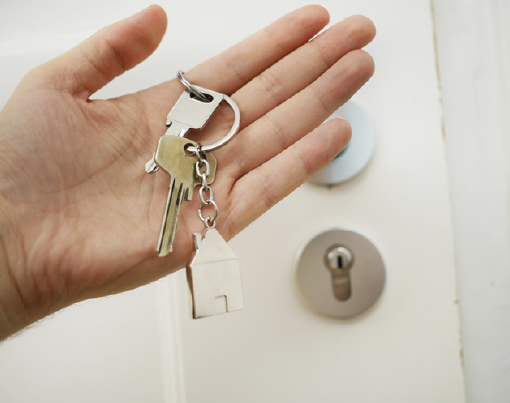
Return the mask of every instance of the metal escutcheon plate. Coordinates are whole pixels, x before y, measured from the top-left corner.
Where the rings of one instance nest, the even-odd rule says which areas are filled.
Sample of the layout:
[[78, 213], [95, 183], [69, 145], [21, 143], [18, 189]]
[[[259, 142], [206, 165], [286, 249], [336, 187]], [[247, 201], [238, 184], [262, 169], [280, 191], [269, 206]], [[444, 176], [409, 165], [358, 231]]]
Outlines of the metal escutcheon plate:
[[[350, 231], [334, 229], [320, 234], [308, 242], [300, 254], [297, 265], [297, 284], [303, 296], [313, 308], [322, 314], [338, 318], [349, 318], [361, 314], [373, 306], [379, 298], [383, 290], [386, 276], [384, 264], [380, 253], [372, 243], [360, 234]], [[325, 255], [335, 244], [347, 248], [352, 254], [353, 258], [352, 265], [349, 270], [350, 292], [350, 297], [342, 301], [335, 297], [333, 286], [332, 272], [325, 260]]]

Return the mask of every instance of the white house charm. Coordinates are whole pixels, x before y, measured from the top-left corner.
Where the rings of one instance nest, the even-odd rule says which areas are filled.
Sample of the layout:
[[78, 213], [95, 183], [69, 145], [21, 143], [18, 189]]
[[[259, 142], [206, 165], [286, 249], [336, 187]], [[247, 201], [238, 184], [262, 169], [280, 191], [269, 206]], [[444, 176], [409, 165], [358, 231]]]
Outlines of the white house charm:
[[186, 267], [187, 277], [190, 293], [193, 319], [210, 316], [242, 309], [243, 303], [242, 287], [239, 260], [216, 229], [208, 227], [203, 234], [194, 233], [194, 251]]

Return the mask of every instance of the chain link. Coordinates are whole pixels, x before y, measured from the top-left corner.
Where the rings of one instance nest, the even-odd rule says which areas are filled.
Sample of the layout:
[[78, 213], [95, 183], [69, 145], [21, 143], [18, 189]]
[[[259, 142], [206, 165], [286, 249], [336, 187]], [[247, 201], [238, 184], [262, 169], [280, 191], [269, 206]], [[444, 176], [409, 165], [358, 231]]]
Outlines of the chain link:
[[[196, 155], [198, 160], [195, 166], [196, 170], [196, 174], [201, 180], [201, 187], [199, 191], [201, 202], [200, 208], [198, 210], [199, 217], [205, 224], [206, 228], [210, 229], [215, 228], [217, 219], [219, 212], [218, 206], [214, 200], [214, 194], [212, 188], [207, 183], [207, 178], [210, 174], [210, 165], [206, 158], [206, 154], [202, 150], [200, 145], [198, 145]], [[203, 212], [203, 208], [206, 206], [213, 206], [215, 211], [213, 216], [208, 216], [204, 217]], [[204, 192], [208, 193], [209, 197], [205, 199]]]

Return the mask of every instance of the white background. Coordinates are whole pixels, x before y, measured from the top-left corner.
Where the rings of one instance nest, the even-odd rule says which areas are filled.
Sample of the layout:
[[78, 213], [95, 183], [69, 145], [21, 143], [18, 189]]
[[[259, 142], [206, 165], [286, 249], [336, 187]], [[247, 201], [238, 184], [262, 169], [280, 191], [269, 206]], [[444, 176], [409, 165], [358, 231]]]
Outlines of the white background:
[[[464, 402], [447, 166], [444, 141], [446, 133], [449, 162], [463, 318], [468, 402], [502, 402], [509, 398], [508, 285], [504, 281], [507, 244], [506, 175], [496, 163], [504, 161], [503, 148], [492, 142], [493, 155], [478, 130], [490, 114], [474, 101], [495, 74], [488, 69], [485, 82], [477, 80], [479, 93], [470, 93], [472, 75], [459, 82], [458, 63], [467, 52], [473, 38], [460, 35], [478, 24], [476, 8], [470, 18], [450, 23], [466, 5], [461, 0], [440, 2], [435, 9], [445, 113], [443, 130], [434, 41], [434, 25], [430, 3], [426, 0], [321, 1], [331, 11], [332, 23], [359, 12], [375, 20], [379, 36], [368, 49], [376, 61], [376, 76], [355, 98], [372, 119], [377, 139], [374, 159], [361, 175], [336, 189], [325, 189], [306, 184], [242, 233], [230, 244], [242, 261], [246, 310], [198, 322], [189, 321], [183, 276], [177, 275], [126, 294], [78, 304], [0, 345], [0, 401], [5, 402], [205, 402], [339, 402]], [[185, 70], [228, 47], [287, 12], [307, 3], [300, 1], [203, 1], [161, 2], [169, 16], [169, 30], [159, 50], [141, 66], [119, 78], [97, 95], [105, 97], [134, 91], [169, 79], [179, 67]], [[294, 259], [301, 245], [318, 232], [337, 225], [362, 233], [380, 249], [388, 269], [388, 284], [379, 303], [362, 317], [347, 321], [333, 321], [314, 314], [302, 304], [294, 282]], [[2, 2], [0, 10], [0, 107], [25, 73], [34, 66], [65, 51], [101, 27], [137, 11], [150, 3], [142, 1], [67, 2], [57, 0], [40, 2]], [[490, 203], [481, 196], [474, 207], [466, 204], [463, 164], [473, 170], [476, 185], [499, 201], [491, 206], [490, 221], [481, 215], [476, 222], [468, 220]], [[457, 105], [459, 87], [465, 103], [473, 102], [470, 116], [478, 125], [465, 124], [472, 135], [468, 155], [459, 125], [466, 120]], [[476, 248], [476, 228], [476, 223], [488, 222], [478, 241], [486, 239], [487, 248]], [[500, 29], [489, 38], [497, 49], [506, 33]], [[503, 126], [491, 131], [506, 148]], [[476, 283], [490, 255], [489, 276]], [[487, 168], [481, 175], [465, 158]], [[463, 37], [464, 54], [454, 53]], [[503, 79], [500, 60], [495, 60], [496, 70]], [[485, 66], [478, 61], [475, 77]], [[492, 13], [504, 22], [504, 13]]]

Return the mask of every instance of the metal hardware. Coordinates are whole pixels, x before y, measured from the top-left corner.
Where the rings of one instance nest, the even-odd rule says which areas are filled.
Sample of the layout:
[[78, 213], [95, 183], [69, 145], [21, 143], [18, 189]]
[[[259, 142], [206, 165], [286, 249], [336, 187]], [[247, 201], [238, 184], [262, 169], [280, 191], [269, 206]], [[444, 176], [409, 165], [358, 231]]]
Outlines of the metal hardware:
[[[212, 144], [208, 145], [201, 145], [201, 152], [210, 152], [220, 148], [227, 144], [235, 135], [239, 131], [240, 125], [240, 110], [238, 106], [229, 96], [223, 94], [223, 100], [229, 104], [232, 109], [234, 113], [234, 121], [229, 131], [223, 138], [216, 142]], [[196, 147], [191, 146], [186, 149], [191, 153], [195, 153], [198, 151]], [[207, 94], [212, 91], [203, 88], [198, 86], [194, 86], [197, 88]]]
[[334, 245], [326, 250], [324, 258], [326, 266], [331, 272], [331, 278], [335, 297], [339, 300], [343, 301], [348, 299], [351, 295], [351, 289], [349, 273], [353, 262], [353, 256], [349, 249], [339, 245]]
[[[214, 194], [212, 188], [208, 186], [207, 180], [210, 173], [210, 167], [207, 161], [205, 153], [201, 151], [201, 145], [197, 145], [197, 150], [196, 156], [198, 159], [195, 166], [195, 171], [196, 176], [201, 178], [202, 185], [199, 191], [199, 195], [201, 200], [201, 204], [198, 210], [199, 217], [204, 223], [207, 229], [215, 228], [216, 224], [216, 219], [219, 213], [219, 209], [214, 199]], [[215, 212], [213, 216], [208, 216], [204, 218], [203, 214], [203, 210], [204, 206], [209, 206], [211, 205], [215, 208]], [[209, 198], [205, 199], [204, 196], [204, 192], [209, 192]], [[202, 172], [201, 166], [205, 167], [205, 172]]]
[[167, 130], [165, 135], [173, 135], [181, 137], [185, 137], [188, 133], [189, 129], [200, 130], [206, 125], [209, 119], [224, 99], [224, 94], [210, 90], [202, 89], [210, 98], [210, 102], [204, 102], [192, 97], [190, 92], [186, 88], [168, 114], [166, 120]]
[[[207, 103], [202, 102], [196, 99], [191, 97], [191, 93], [187, 90], [185, 90], [167, 115], [166, 123], [167, 129], [165, 136], [185, 137], [191, 129], [199, 130], [203, 128], [220, 103], [224, 100], [224, 95], [220, 93], [212, 91], [207, 91], [211, 101]], [[155, 160], [155, 154], [152, 159], [146, 163], [146, 173], [152, 173], [158, 171], [158, 166]]]
[[207, 102], [209, 101], [205, 94], [201, 92], [184, 77], [184, 73], [181, 69], [177, 72], [177, 76], [181, 82], [188, 90], [188, 91], [192, 93], [203, 102]]
[[243, 309], [243, 296], [239, 260], [216, 229], [206, 229], [203, 234], [194, 233], [194, 252], [186, 267], [187, 278], [189, 287], [192, 311], [192, 317], [195, 319]]
[[[212, 229], [216, 226], [215, 221], [218, 215], [218, 207], [214, 201], [212, 189], [208, 185], [213, 182], [216, 166], [216, 160], [211, 154], [210, 158], [211, 164], [207, 161], [206, 153], [216, 149], [228, 143], [239, 130], [240, 122], [240, 111], [236, 103], [229, 97], [223, 94], [192, 85], [184, 77], [182, 71], [178, 71], [177, 75], [186, 88], [169, 113], [166, 120], [167, 130], [166, 134], [160, 138], [157, 151], [145, 167], [147, 173], [152, 173], [158, 171], [160, 167], [171, 176], [170, 187], [163, 219], [157, 250], [159, 256], [164, 256], [172, 251], [172, 247], [178, 227], [178, 214], [183, 201], [192, 199], [194, 187], [198, 184], [197, 179], [201, 182], [200, 196], [202, 203], [199, 209], [199, 217], [204, 221], [206, 228]], [[197, 143], [183, 139], [190, 129], [202, 129], [223, 99], [234, 109], [234, 123], [227, 135], [212, 145], [201, 147]], [[214, 216], [203, 217], [202, 211], [205, 205], [212, 205], [215, 210]], [[204, 192], [209, 192], [209, 199], [204, 199]], [[202, 102], [198, 98], [202, 98], [207, 102]], [[204, 166], [205, 172], [201, 171]]]
[[[202, 152], [211, 152], [227, 144], [235, 135], [239, 131], [240, 125], [240, 110], [237, 104], [229, 96], [197, 86], [193, 86], [194, 90], [198, 91], [206, 95], [210, 100], [207, 102], [202, 102], [191, 96], [192, 92], [187, 88], [179, 98], [167, 116], [166, 124], [167, 128], [165, 135], [184, 137], [188, 134], [189, 129], [199, 130], [203, 128], [220, 103], [224, 101], [228, 103], [234, 112], [234, 121], [228, 133], [220, 140], [210, 145], [202, 146]], [[146, 164], [145, 168], [147, 173], [153, 173], [159, 170], [154, 155]], [[191, 146], [186, 149], [190, 153], [195, 154], [198, 150], [195, 146]]]
[[334, 245], [326, 251], [325, 260], [326, 264], [330, 270], [334, 271], [345, 270], [349, 269], [352, 265], [353, 257], [351, 252], [346, 248], [342, 246], [338, 245]]
[[[191, 200], [195, 186], [199, 183], [196, 174], [196, 157], [188, 155], [185, 150], [185, 146], [190, 143], [198, 147], [198, 144], [186, 138], [175, 136], [161, 136], [155, 157], [155, 161], [161, 169], [170, 175], [170, 181], [169, 192], [163, 218], [162, 225], [157, 250], [159, 256], [165, 256], [172, 251], [172, 247], [178, 227], [178, 216], [180, 207], [184, 201]], [[208, 186], [207, 179], [205, 177], [205, 185]], [[210, 165], [216, 166], [216, 163]]]
[[[214, 179], [217, 162], [213, 155], [207, 153], [228, 143], [239, 130], [240, 122], [240, 110], [236, 103], [228, 96], [190, 84], [179, 70], [177, 75], [186, 88], [168, 115], [166, 123], [168, 129], [165, 135], [160, 138], [157, 151], [146, 165], [147, 173], [155, 172], [160, 168], [171, 176], [169, 193], [164, 214], [157, 250], [159, 256], [164, 256], [171, 252], [178, 227], [178, 216], [180, 207], [185, 200], [191, 200], [195, 186], [201, 184], [199, 195], [202, 202], [197, 213], [207, 229], [202, 233], [193, 233], [194, 251], [186, 266], [193, 318], [198, 318], [242, 309], [243, 303], [239, 261], [226, 242], [215, 228], [219, 210], [214, 198], [214, 193], [210, 185]], [[224, 99], [234, 110], [234, 123], [227, 135], [217, 142], [205, 147], [184, 137], [190, 129], [202, 129], [216, 108]], [[204, 217], [203, 210], [204, 206], [214, 206], [214, 214]]]
[[[193, 234], [194, 246], [194, 251], [186, 267], [187, 276], [191, 299], [192, 315], [193, 319], [229, 312], [243, 308], [243, 300], [239, 261], [226, 242], [215, 228], [219, 210], [214, 198], [214, 194], [212, 188], [208, 186], [208, 178], [211, 173], [210, 165], [206, 159], [207, 155], [200, 144], [195, 144], [195, 156], [198, 160], [195, 164], [195, 177], [200, 178], [202, 185], [199, 192], [201, 204], [198, 210], [199, 218], [203, 221], [206, 228], [203, 234], [197, 233]], [[203, 217], [203, 207], [213, 205], [215, 215]], [[209, 197], [205, 198], [204, 193], [208, 193]]]
[[386, 275], [383, 260], [376, 247], [368, 240], [360, 234], [350, 231], [334, 229], [322, 233], [310, 240], [302, 250], [299, 257], [296, 270], [297, 284], [305, 300], [317, 311], [325, 315], [340, 318], [349, 318], [360, 314], [366, 311], [376, 303], [380, 296], [384, 287]]

